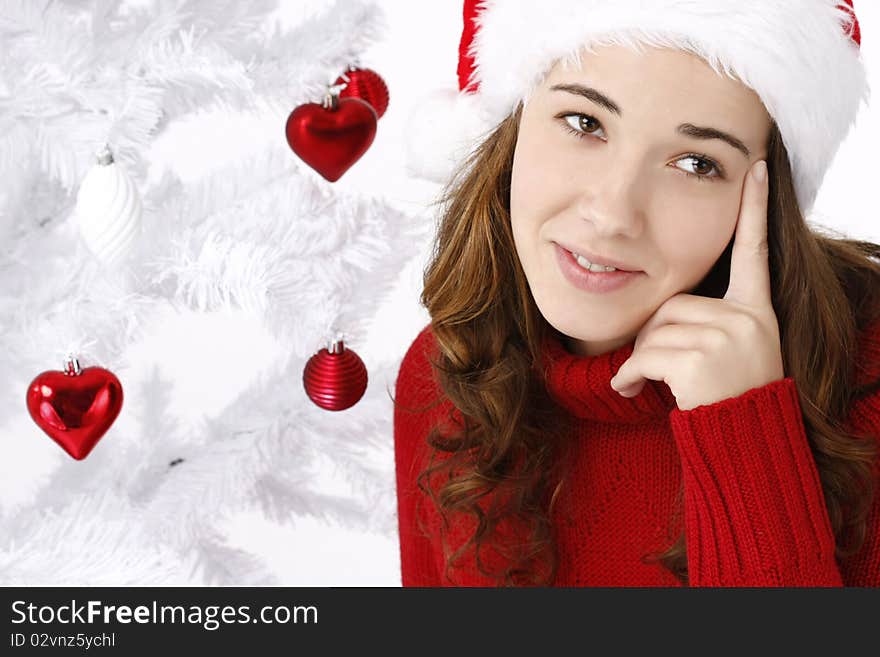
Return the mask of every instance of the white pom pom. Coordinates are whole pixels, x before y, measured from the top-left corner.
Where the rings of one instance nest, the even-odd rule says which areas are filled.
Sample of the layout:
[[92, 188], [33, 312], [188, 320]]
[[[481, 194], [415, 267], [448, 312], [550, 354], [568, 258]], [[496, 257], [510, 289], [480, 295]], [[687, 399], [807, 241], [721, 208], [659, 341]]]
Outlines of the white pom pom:
[[84, 241], [90, 250], [99, 260], [109, 265], [117, 264], [128, 255], [140, 234], [142, 214], [142, 202], [138, 191], [133, 181], [119, 164], [115, 162], [107, 148], [98, 154], [98, 163], [89, 170], [82, 182], [77, 195], [75, 218]]
[[408, 117], [406, 129], [406, 164], [409, 174], [436, 182], [445, 183], [453, 172], [488, 133], [492, 127], [472, 94], [461, 93], [454, 89], [443, 89], [430, 94], [415, 104]]

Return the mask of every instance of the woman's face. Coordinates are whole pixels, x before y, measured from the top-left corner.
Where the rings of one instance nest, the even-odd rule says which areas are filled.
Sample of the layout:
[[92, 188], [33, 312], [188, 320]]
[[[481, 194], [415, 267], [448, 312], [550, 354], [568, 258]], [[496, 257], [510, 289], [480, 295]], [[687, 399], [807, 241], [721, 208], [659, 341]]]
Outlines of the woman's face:
[[[739, 82], [716, 74], [702, 59], [681, 50], [646, 48], [643, 55], [621, 46], [596, 47], [596, 55], [583, 51], [581, 67], [556, 65], [523, 107], [513, 163], [510, 203], [513, 234], [517, 252], [539, 310], [551, 325], [570, 338], [572, 350], [582, 355], [596, 355], [626, 344], [665, 301], [679, 293], [692, 291], [709, 272], [734, 235], [745, 175], [753, 163], [765, 158], [771, 120], [758, 96]], [[626, 269], [638, 271], [622, 288], [601, 292], [576, 286], [563, 273], [558, 245], [624, 264]], [[731, 136], [737, 145], [720, 138], [703, 138], [708, 127]], [[594, 92], [610, 100], [616, 110]]]

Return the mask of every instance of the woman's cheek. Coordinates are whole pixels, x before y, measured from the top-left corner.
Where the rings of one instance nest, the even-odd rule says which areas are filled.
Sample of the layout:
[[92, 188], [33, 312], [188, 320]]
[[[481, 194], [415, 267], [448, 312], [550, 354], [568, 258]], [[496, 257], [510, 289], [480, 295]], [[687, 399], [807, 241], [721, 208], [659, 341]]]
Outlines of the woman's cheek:
[[658, 235], [658, 242], [669, 271], [674, 272], [676, 280], [682, 283], [693, 280], [701, 280], [712, 267], [723, 252], [729, 241], [734, 226], [727, 217], [728, 212], [717, 203], [707, 204], [691, 204], [680, 204], [672, 210], [660, 224], [662, 228]]
[[511, 209], [514, 214], [521, 214], [532, 216], [554, 207], [561, 195], [560, 187], [565, 185], [565, 170], [555, 158], [551, 157], [549, 149], [534, 147], [530, 144], [519, 144], [514, 156], [511, 184]]

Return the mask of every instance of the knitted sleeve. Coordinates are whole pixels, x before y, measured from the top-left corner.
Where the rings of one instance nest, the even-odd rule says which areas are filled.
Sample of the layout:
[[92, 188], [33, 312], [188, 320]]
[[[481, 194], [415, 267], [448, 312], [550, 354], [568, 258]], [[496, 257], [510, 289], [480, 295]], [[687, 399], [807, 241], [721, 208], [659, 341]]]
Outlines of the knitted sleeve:
[[[436, 388], [432, 383], [427, 351], [430, 337], [426, 326], [419, 334], [407, 351], [400, 366], [395, 388], [394, 418], [393, 422], [396, 476], [399, 537], [402, 587], [441, 586], [431, 540], [420, 527], [419, 519], [425, 524], [425, 517], [421, 510], [431, 501], [418, 489], [416, 479], [425, 463], [424, 457], [428, 448], [425, 439], [430, 427], [431, 413], [422, 409], [434, 401]], [[421, 505], [417, 506], [418, 498], [422, 498]]]
[[[880, 587], [880, 462], [875, 471], [875, 497], [868, 520], [865, 542], [858, 553], [846, 559], [841, 565], [841, 572], [846, 586], [863, 586]], [[850, 419], [852, 427], [870, 436], [880, 437], [880, 390], [855, 404]]]
[[[875, 496], [864, 545], [858, 553], [840, 565], [835, 558], [835, 543], [816, 466], [806, 436], [796, 383], [788, 376], [731, 398], [685, 411], [674, 409], [670, 412], [670, 422], [681, 459], [685, 498], [685, 533], [691, 586], [880, 586], [880, 495]], [[850, 427], [873, 439], [880, 437], [880, 392], [855, 402], [850, 412]], [[861, 354], [880, 362], [880, 348], [874, 354]]]

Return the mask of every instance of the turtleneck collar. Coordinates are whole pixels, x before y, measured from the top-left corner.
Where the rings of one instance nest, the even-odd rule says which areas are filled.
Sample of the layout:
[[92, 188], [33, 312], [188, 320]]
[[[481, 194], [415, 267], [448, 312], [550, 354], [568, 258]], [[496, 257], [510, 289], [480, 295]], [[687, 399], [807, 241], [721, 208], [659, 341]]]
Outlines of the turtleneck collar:
[[611, 387], [610, 381], [620, 367], [630, 356], [634, 349], [635, 340], [613, 350], [594, 356], [581, 356], [568, 351], [558, 331], [549, 326], [542, 350], [548, 391], [561, 406], [577, 417], [600, 422], [631, 424], [640, 424], [667, 417], [670, 411], [675, 408], [675, 398], [668, 386], [662, 381], [648, 380], [640, 393], [632, 398], [623, 397]]

